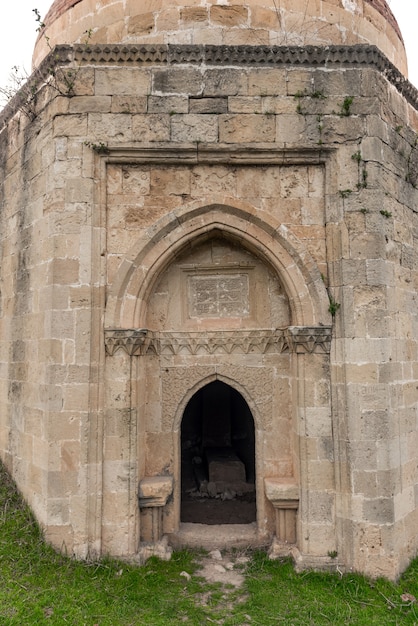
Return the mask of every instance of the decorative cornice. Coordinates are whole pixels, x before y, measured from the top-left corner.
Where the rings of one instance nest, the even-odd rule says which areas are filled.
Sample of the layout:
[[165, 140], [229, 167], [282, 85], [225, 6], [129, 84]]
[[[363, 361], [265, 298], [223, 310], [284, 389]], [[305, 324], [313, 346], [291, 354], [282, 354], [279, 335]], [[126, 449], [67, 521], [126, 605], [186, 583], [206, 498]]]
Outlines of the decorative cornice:
[[72, 46], [57, 46], [56, 50], [72, 48], [74, 61], [78, 63], [97, 64], [120, 64], [127, 63], [131, 65], [157, 64], [168, 65], [188, 65], [231, 66], [241, 65], [250, 66], [292, 65], [323, 66], [328, 67], [346, 65], [375, 65], [381, 72], [389, 67], [395, 68], [376, 46], [359, 44], [351, 46], [338, 45], [326, 46], [275, 46], [229, 45], [153, 44], [76, 44]]
[[[381, 72], [414, 107], [418, 109], [418, 91], [386, 57], [376, 46], [359, 44], [351, 46], [334, 45], [326, 46], [273, 46], [181, 45], [174, 44], [146, 45], [85, 45], [78, 44], [73, 47], [73, 60], [80, 64], [105, 64], [175, 65], [186, 64], [212, 66], [259, 66], [264, 67], [285, 65], [336, 68], [343, 66], [348, 67], [372, 67]], [[70, 46], [61, 46], [67, 50]]]
[[171, 356], [181, 354], [195, 355], [202, 354], [231, 354], [235, 353], [252, 354], [281, 353], [330, 353], [332, 329], [331, 325], [317, 327], [289, 327], [285, 329], [269, 329], [193, 332], [171, 331], [155, 332], [144, 329], [105, 329], [105, 345], [107, 354], [111, 356], [120, 349], [124, 351], [131, 356], [138, 356], [150, 354], [165, 356]]
[[[370, 67], [375, 69], [388, 79], [413, 107], [418, 108], [418, 91], [384, 55], [376, 46], [368, 45], [338, 46], [232, 46], [159, 44], [137, 45], [133, 44], [115, 45], [66, 44], [57, 46], [47, 56], [22, 88], [28, 92], [34, 89], [38, 90], [50, 77], [54, 68], [65, 65], [74, 64], [78, 67], [85, 65], [107, 65], [152, 66], [199, 65], [221, 67], [241, 66], [252, 67], [293, 66], [336, 68], [345, 67]], [[17, 111], [22, 96], [20, 91], [6, 106], [0, 114], [0, 130]]]

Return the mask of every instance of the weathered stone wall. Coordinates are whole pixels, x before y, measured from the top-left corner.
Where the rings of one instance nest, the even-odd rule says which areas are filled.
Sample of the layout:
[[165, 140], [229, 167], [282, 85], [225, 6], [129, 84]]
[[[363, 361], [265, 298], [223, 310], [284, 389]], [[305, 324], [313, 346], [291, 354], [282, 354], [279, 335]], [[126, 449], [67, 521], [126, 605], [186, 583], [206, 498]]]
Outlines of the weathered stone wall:
[[[302, 562], [324, 563], [329, 552], [337, 551], [339, 566], [395, 577], [416, 552], [417, 414], [417, 321], [416, 112], [412, 90], [402, 82], [405, 98], [366, 54], [362, 62], [315, 65], [294, 62], [252, 66], [238, 61], [250, 51], [233, 49], [228, 67], [196, 62], [203, 49], [176, 49], [177, 66], [153, 49], [148, 60], [129, 65], [125, 53], [84, 50], [75, 65], [75, 96], [68, 98], [47, 87], [33, 123], [6, 110], [1, 138], [4, 158], [1, 224], [1, 452], [54, 544], [82, 556], [88, 551], [135, 554], [141, 534], [137, 500], [138, 482], [144, 477], [167, 473], [175, 477], [173, 500], [167, 506], [163, 530], [174, 533], [178, 525], [179, 435], [182, 413], [190, 396], [208, 380], [226, 380], [242, 393], [253, 413], [256, 429], [258, 530], [267, 537], [275, 532], [273, 506], [263, 491], [265, 478], [293, 479], [299, 490], [298, 545]], [[183, 265], [191, 265], [196, 274], [212, 272], [216, 257], [226, 271], [249, 262], [268, 298], [253, 317], [236, 314], [202, 321], [182, 313], [189, 299], [182, 286]], [[222, 352], [222, 338], [213, 334], [214, 354], [195, 347], [193, 332], [212, 333], [227, 329], [235, 333], [232, 353]], [[258, 337], [257, 349], [244, 333], [283, 325], [289, 334]], [[147, 349], [128, 329], [149, 329]], [[333, 323], [331, 352], [319, 329]], [[221, 237], [227, 242], [208, 257], [207, 246]], [[179, 339], [185, 342], [185, 353], [176, 352]], [[105, 356], [105, 328], [110, 332]]]
[[27, 111], [37, 117], [32, 122], [20, 109], [2, 130], [2, 172], [3, 176], [1, 218], [2, 259], [1, 266], [1, 351], [2, 373], [1, 416], [1, 453], [46, 531], [46, 537], [59, 547], [65, 544], [72, 551], [75, 534], [79, 555], [86, 554], [86, 510], [87, 436], [94, 400], [90, 393], [94, 372], [94, 357], [91, 350], [92, 314], [95, 304], [95, 287], [92, 276], [92, 235], [91, 194], [93, 187], [91, 150], [84, 146], [83, 128], [67, 127], [62, 113], [68, 110], [68, 100], [54, 99], [55, 91], [39, 96], [38, 110]]

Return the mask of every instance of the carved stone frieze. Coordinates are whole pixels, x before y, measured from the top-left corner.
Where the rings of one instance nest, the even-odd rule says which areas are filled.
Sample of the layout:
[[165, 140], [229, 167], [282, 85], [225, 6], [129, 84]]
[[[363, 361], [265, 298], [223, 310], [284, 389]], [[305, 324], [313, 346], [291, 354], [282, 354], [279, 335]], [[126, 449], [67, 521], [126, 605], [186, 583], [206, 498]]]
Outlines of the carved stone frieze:
[[119, 64], [123, 63], [158, 64], [166, 64], [169, 62], [168, 55], [168, 46], [164, 45], [137, 45], [133, 44], [125, 45], [109, 45], [103, 44], [94, 46], [80, 44], [75, 46], [75, 58], [80, 62], [85, 62]]
[[154, 64], [163, 64], [174, 65], [178, 64], [237, 65], [319, 65], [374, 65], [381, 71], [394, 67], [377, 47], [372, 45], [355, 45], [347, 46], [341, 45], [319, 46], [312, 45], [304, 46], [277, 46], [225, 45], [145, 44], [141, 45], [131, 44], [99, 44], [95, 45], [87, 44], [75, 44], [74, 49], [74, 57], [77, 62], [105, 63]]
[[284, 329], [269, 329], [193, 332], [174, 331], [156, 332], [144, 329], [105, 329], [105, 343], [107, 355], [112, 356], [117, 350], [121, 349], [131, 356], [137, 356], [149, 354], [164, 355], [172, 355], [185, 354], [191, 355], [206, 354], [229, 354], [236, 353], [251, 354], [256, 353], [260, 354], [292, 352], [297, 353], [330, 353], [332, 327], [328, 326], [318, 327], [291, 327]]
[[140, 354], [140, 351], [146, 340], [148, 331], [145, 329], [107, 329], [105, 332], [105, 346], [107, 354], [111, 356], [119, 349], [123, 349], [129, 356]]
[[331, 345], [332, 327], [328, 326], [310, 327], [291, 326], [286, 331], [288, 337], [289, 345], [292, 345], [292, 351], [298, 353], [312, 353], [316, 352], [323, 353], [329, 353]]

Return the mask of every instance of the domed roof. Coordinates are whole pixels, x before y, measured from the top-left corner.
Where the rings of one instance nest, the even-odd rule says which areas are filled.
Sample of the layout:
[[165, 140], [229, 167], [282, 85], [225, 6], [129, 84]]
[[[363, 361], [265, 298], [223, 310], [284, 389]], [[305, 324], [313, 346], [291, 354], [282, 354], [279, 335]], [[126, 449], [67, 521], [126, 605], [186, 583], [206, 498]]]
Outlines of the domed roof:
[[209, 0], [127, 0], [55, 0], [44, 20], [49, 46], [41, 35], [35, 47], [33, 60], [36, 67], [46, 55], [50, 46], [62, 43], [78, 43], [86, 39], [86, 32], [91, 31], [90, 42], [103, 44], [154, 43], [252, 45], [346, 45], [363, 43], [375, 45], [407, 76], [406, 56], [401, 33], [395, 18], [385, 0], [282, 0], [279, 4], [274, 0], [223, 0], [221, 5]]

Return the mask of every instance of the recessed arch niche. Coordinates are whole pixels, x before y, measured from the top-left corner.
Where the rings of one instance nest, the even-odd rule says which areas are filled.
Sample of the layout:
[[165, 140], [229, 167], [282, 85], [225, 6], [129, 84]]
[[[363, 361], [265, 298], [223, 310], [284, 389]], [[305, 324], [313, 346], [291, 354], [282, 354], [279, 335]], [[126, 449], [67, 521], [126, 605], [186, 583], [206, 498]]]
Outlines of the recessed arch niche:
[[[147, 450], [143, 473], [170, 474], [174, 477], [173, 497], [165, 507], [164, 530], [173, 534], [183, 523], [230, 524], [257, 524], [262, 535], [274, 533], [274, 512], [263, 494], [265, 473], [293, 478], [298, 473], [293, 423], [291, 357], [290, 350], [275, 339], [291, 325], [292, 314], [288, 296], [278, 273], [266, 260], [229, 233], [215, 228], [179, 249], [155, 282], [147, 303], [146, 325], [151, 345], [141, 363], [141, 384], [143, 437]], [[281, 441], [278, 448], [273, 441], [276, 434]], [[220, 469], [222, 475], [212, 474], [211, 468]]]
[[247, 328], [283, 328], [291, 324], [291, 313], [287, 294], [276, 272], [264, 261], [235, 239], [216, 229], [188, 245], [179, 252], [157, 281], [148, 301], [146, 327], [156, 331], [186, 330], [190, 331]]

